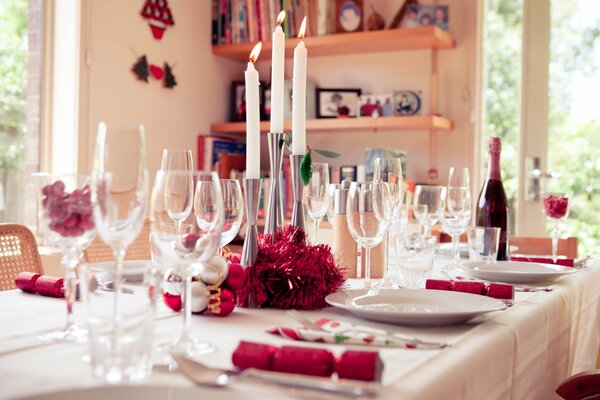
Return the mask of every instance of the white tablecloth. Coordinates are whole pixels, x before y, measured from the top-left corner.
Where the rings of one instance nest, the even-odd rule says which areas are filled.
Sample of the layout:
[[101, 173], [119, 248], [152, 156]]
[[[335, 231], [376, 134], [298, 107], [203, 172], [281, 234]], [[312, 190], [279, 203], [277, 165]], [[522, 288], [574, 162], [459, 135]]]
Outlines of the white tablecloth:
[[[372, 323], [359, 320], [341, 311], [330, 309], [306, 313], [309, 318], [329, 317], [397, 331], [426, 339], [447, 341], [453, 345], [443, 350], [427, 351], [396, 349], [381, 349], [385, 367], [381, 398], [412, 399], [553, 399], [556, 386], [565, 378], [575, 373], [595, 368], [600, 340], [600, 262], [591, 262], [588, 267], [556, 282], [552, 292], [518, 293], [514, 306], [465, 325], [440, 328], [412, 328]], [[64, 300], [48, 298], [14, 291], [0, 292], [0, 398], [12, 398], [78, 387], [98, 386], [103, 384], [92, 378], [90, 368], [82, 359], [87, 350], [87, 345], [65, 344], [40, 345], [34, 338], [36, 333], [61, 326], [64, 318]], [[197, 316], [193, 320], [193, 331], [217, 345], [219, 351], [204, 357], [206, 363], [221, 367], [231, 367], [230, 355], [240, 339], [277, 344], [312, 345], [288, 340], [266, 333], [265, 329], [277, 325], [297, 326], [296, 322], [279, 310], [256, 310], [238, 309], [227, 318]], [[310, 393], [289, 391], [274, 387], [241, 383], [222, 393], [250, 394], [250, 398], [308, 398]], [[167, 343], [177, 337], [181, 322], [177, 315], [157, 321], [157, 343]], [[176, 388], [192, 388], [192, 384], [177, 374], [156, 371], [145, 385], [166, 385]], [[215, 395], [214, 390], [197, 388], [198, 394]], [[161, 306], [157, 315], [166, 316], [172, 312]], [[334, 352], [342, 352], [345, 346], [328, 346]], [[173, 392], [169, 392], [170, 398], [178, 398]], [[321, 398], [312, 392], [312, 398]]]

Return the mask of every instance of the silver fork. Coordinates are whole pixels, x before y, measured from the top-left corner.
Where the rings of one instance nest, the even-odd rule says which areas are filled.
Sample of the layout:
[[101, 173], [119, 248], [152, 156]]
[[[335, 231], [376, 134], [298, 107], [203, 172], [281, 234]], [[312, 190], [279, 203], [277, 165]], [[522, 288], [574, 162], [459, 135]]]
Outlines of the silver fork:
[[325, 329], [309, 319], [305, 317], [301, 314], [295, 310], [288, 310], [287, 314], [297, 321], [304, 325], [306, 327], [310, 328], [311, 330], [324, 331], [325, 331]]

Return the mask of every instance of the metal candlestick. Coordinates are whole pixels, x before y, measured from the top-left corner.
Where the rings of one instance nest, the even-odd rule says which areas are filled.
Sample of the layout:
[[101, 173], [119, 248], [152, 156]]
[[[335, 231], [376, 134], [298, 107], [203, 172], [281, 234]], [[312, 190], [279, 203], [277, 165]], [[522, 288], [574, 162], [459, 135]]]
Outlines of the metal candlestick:
[[268, 133], [268, 141], [270, 161], [270, 175], [271, 177], [269, 202], [267, 210], [264, 231], [265, 234], [270, 234], [274, 240], [274, 234], [277, 229], [283, 226], [284, 222], [284, 210], [282, 200], [280, 182], [280, 176], [282, 164], [282, 160], [284, 151], [284, 142], [286, 137], [286, 133]]
[[247, 213], [247, 229], [242, 251], [241, 264], [244, 268], [248, 267], [256, 261], [258, 250], [258, 241], [257, 220], [260, 194], [262, 179], [243, 179], [243, 185]]
[[294, 201], [291, 224], [293, 226], [299, 227], [303, 231], [305, 230], [304, 215], [304, 209], [302, 195], [303, 197], [303, 185], [300, 174], [300, 164], [304, 155], [290, 155], [291, 167], [291, 175]]

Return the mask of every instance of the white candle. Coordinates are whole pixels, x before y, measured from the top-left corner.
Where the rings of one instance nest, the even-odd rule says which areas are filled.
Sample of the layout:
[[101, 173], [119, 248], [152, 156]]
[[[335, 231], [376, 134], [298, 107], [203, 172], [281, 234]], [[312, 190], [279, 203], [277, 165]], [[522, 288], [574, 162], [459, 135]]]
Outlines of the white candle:
[[258, 43], [253, 50], [245, 74], [246, 120], [246, 179], [260, 179], [260, 122], [259, 99], [259, 75], [254, 66], [254, 62], [258, 56], [260, 51], [261, 43]]
[[284, 77], [285, 55], [285, 35], [281, 27], [281, 24], [285, 17], [285, 12], [281, 11], [277, 20], [278, 25], [272, 35], [272, 60], [271, 75], [270, 128], [270, 132], [277, 133], [283, 133], [284, 129]]
[[[297, 46], [294, 51], [293, 78], [292, 111], [292, 155], [304, 155], [306, 152], [306, 79], [307, 57], [307, 50], [302, 39], [300, 42]], [[303, 39], [306, 20], [305, 16], [300, 29], [299, 38]]]

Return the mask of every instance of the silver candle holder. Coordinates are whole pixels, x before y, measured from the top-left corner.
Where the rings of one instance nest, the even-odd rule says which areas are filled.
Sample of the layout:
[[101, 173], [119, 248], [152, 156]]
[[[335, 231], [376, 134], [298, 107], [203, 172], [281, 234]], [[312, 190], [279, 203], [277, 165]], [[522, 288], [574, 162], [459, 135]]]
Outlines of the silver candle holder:
[[243, 179], [243, 187], [245, 195], [245, 199], [247, 214], [247, 228], [241, 258], [241, 265], [246, 268], [253, 264], [256, 260], [258, 251], [258, 242], [257, 219], [262, 179]]
[[303, 184], [301, 178], [300, 167], [302, 159], [305, 155], [294, 155], [290, 155], [291, 167], [291, 173], [292, 185], [294, 200], [291, 224], [293, 226], [298, 227], [303, 231], [305, 231], [303, 198], [302, 200], [303, 192]]
[[280, 178], [286, 135], [285, 133], [271, 133], [268, 134], [268, 141], [270, 161], [270, 177], [271, 175], [269, 203], [267, 209], [265, 225], [264, 230], [264, 234], [270, 234], [274, 240], [274, 235], [277, 229], [281, 228], [284, 224], [284, 210], [281, 193]]

